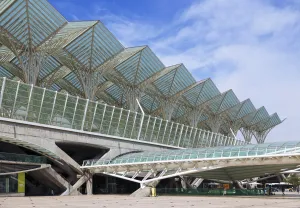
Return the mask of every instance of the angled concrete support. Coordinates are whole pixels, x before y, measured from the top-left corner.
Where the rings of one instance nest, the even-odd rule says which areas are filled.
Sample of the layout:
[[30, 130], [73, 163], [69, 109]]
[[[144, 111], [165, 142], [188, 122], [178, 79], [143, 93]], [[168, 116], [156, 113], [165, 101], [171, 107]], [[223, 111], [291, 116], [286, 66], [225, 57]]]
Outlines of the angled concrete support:
[[200, 178], [196, 178], [191, 184], [192, 188], [197, 189], [201, 184], [204, 180], [205, 179]]
[[60, 195], [64, 196], [67, 195], [72, 195], [75, 191], [76, 193], [77, 189], [81, 187], [87, 180], [86, 176], [82, 176], [76, 183]]
[[149, 197], [151, 194], [151, 188], [155, 188], [158, 185], [159, 181], [153, 181], [153, 182], [146, 184], [140, 185], [142, 186], [130, 195], [130, 196], [135, 197]]
[[196, 178], [194, 179], [190, 177], [182, 176], [180, 176], [181, 180], [181, 184], [183, 189], [191, 188], [192, 189], [196, 189], [200, 186], [199, 185], [205, 180], [201, 178]]
[[72, 190], [72, 195], [80, 195], [80, 194], [77, 190], [73, 188], [71, 184], [59, 174], [53, 169], [53, 168], [49, 167], [42, 170], [37, 171], [39, 175], [43, 175], [43, 177], [55, 184], [59, 187], [66, 189], [64, 193], [61, 195], [71, 195], [70, 190]]
[[53, 160], [61, 160], [70, 165], [73, 170], [80, 174], [84, 173], [80, 170], [80, 165], [75, 161], [67, 154], [56, 145], [54, 140], [46, 139], [48, 138], [38, 137], [32, 137], [20, 136], [22, 135], [26, 135], [26, 132], [17, 132], [16, 128], [14, 128], [14, 137], [0, 137], [0, 141], [2, 141], [20, 146], [23, 146], [24, 148], [33, 150], [46, 156]]
[[234, 181], [233, 180], [233, 184], [235, 184], [238, 189], [245, 189], [242, 184], [241, 181], [236, 181], [238, 180]]
[[[81, 176], [77, 182], [63, 193], [61, 194], [62, 196], [69, 195], [74, 195], [74, 193], [77, 193], [77, 189], [81, 187], [84, 183], [87, 183], [87, 194], [90, 195], [92, 194], [92, 174], [91, 174], [87, 172], [85, 173], [83, 173], [85, 174]], [[89, 186], [89, 190], [88, 188]]]
[[151, 194], [151, 187], [145, 186], [147, 187], [140, 188], [131, 194], [130, 196], [135, 197], [149, 197]]
[[48, 141], [47, 144], [48, 144], [48, 148], [52, 147], [51, 148], [51, 150], [62, 160], [71, 166], [73, 170], [80, 174], [82, 174], [83, 173], [81, 169], [80, 170], [80, 165], [67, 154], [57, 146], [54, 142], [50, 141]]

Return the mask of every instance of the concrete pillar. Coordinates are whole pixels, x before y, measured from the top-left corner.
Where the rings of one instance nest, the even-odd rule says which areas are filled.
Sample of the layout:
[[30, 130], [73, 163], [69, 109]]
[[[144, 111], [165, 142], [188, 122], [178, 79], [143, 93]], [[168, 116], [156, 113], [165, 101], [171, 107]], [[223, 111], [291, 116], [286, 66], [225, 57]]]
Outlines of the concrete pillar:
[[91, 174], [89, 174], [89, 178], [86, 183], [86, 187], [87, 195], [93, 195], [93, 175]]
[[183, 179], [181, 179], [181, 184], [183, 189], [186, 190], [187, 188], [187, 182]]

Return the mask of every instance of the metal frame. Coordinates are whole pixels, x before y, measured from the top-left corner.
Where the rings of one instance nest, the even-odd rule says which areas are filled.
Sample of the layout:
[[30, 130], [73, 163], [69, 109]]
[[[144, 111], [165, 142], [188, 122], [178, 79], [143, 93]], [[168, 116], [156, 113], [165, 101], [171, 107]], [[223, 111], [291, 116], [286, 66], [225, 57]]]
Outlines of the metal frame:
[[[33, 88], [33, 84], [31, 84], [30, 92], [29, 96], [28, 103], [27, 107], [26, 112], [25, 120], [27, 120], [29, 108], [31, 100], [32, 92]], [[49, 120], [52, 120], [52, 113], [51, 115], [51, 119]]]
[[[112, 106], [91, 101], [87, 99], [78, 100], [81, 98], [55, 91], [51, 112], [50, 114], [43, 123], [47, 123], [51, 125], [59, 126], [62, 124], [62, 120], [60, 122], [52, 122], [55, 110], [61, 108], [57, 105], [62, 102], [64, 102], [62, 112], [62, 119], [65, 115], [69, 100], [76, 98], [75, 106], [70, 109], [68, 107], [68, 112], [74, 109], [72, 118], [67, 118], [72, 125], [68, 128], [73, 128], [88, 132], [92, 130], [97, 111], [97, 109], [101, 109], [102, 112], [97, 112], [102, 116], [98, 133], [104, 132], [103, 133], [109, 136], [120, 136], [116, 131], [111, 131], [112, 126], [114, 123], [114, 116], [117, 109], [121, 111], [118, 123], [118, 131], [121, 123], [126, 125], [122, 125], [123, 137], [135, 140], [140, 140], [142, 135], [144, 135], [143, 140], [149, 141], [153, 143], [163, 143], [170, 146], [183, 147], [192, 147], [197, 148], [200, 142], [194, 142], [195, 136], [199, 130], [198, 128], [194, 128], [190, 126], [179, 123], [170, 122], [162, 119], [163, 118], [148, 116], [147, 122], [145, 122], [145, 114], [141, 105], [140, 106], [142, 114], [128, 110], [127, 118], [122, 118], [122, 116], [124, 109]], [[34, 109], [32, 109], [34, 118], [39, 122], [44, 102], [46, 89], [42, 88], [44, 94], [40, 94], [40, 88], [30, 85], [30, 92], [26, 109], [26, 116], [19, 115], [16, 119], [26, 119], [31, 110], [29, 108], [31, 102], [31, 98], [33, 95], [35, 99], [39, 99], [39, 95], [41, 98], [41, 107], [39, 110], [39, 115], [35, 115]], [[201, 130], [201, 144], [199, 145], [205, 144], [205, 146], [210, 147], [222, 144], [220, 142], [225, 137], [224, 135], [214, 134], [208, 131], [202, 132]], [[93, 109], [92, 125], [88, 129], [84, 129], [87, 115], [89, 108]], [[154, 140], [153, 135], [157, 133], [160, 135], [162, 130], [161, 128], [164, 121], [165, 123], [165, 129], [163, 134], [163, 138], [159, 138]], [[18, 91], [18, 88], [24, 85], [28, 87], [28, 85], [19, 82], [17, 85], [12, 84]], [[267, 129], [273, 123], [269, 124], [269, 120], [262, 122]], [[108, 131], [102, 131], [103, 127], [105, 121], [107, 121]], [[10, 97], [14, 95], [13, 100], [17, 99], [18, 94], [13, 90]], [[13, 104], [12, 106], [5, 106], [7, 112], [11, 112], [10, 108], [14, 108]], [[80, 120], [76, 121], [76, 126], [73, 125], [77, 114]], [[81, 102], [83, 110], [79, 111], [78, 106]], [[107, 108], [112, 108], [112, 112], [107, 114]], [[253, 123], [253, 128], [257, 128], [258, 123]], [[167, 127], [171, 127], [167, 135]], [[6, 82], [17, 82], [10, 80], [6, 80]], [[233, 143], [233, 145], [242, 144], [241, 142], [239, 143]], [[104, 106], [103, 109], [98, 107], [100, 105]], [[130, 130], [129, 127], [129, 117], [130, 119]], [[139, 102], [136, 98], [136, 101], [139, 105]], [[153, 122], [150, 127], [150, 121]], [[130, 115], [134, 115], [133, 119]]]
[[142, 116], [139, 129], [138, 133], [137, 140], [140, 140], [140, 136], [143, 124], [145, 114], [143, 109], [138, 100], [137, 98], [136, 101], [140, 110], [141, 110], [142, 114]]
[[[240, 156], [211, 158], [193, 159], [182, 159], [166, 161], [160, 161], [132, 163], [113, 164], [86, 166], [80, 166], [84, 170], [89, 170], [93, 173], [99, 173], [138, 183], [143, 187], [151, 184], [150, 183], [164, 179], [184, 175], [191, 175], [196, 174], [200, 175], [203, 173], [227, 167], [259, 166], [276, 165], [279, 163], [283, 166], [295, 168], [299, 163], [300, 153], [299, 148], [288, 150], [281, 154], [275, 154], [277, 153], [263, 155], [249, 156]], [[134, 179], [141, 174], [146, 175], [140, 180]], [[152, 174], [154, 169], [158, 173], [150, 179], [148, 179]], [[133, 177], [129, 177], [129, 172], [133, 172]], [[282, 170], [278, 168], [278, 173]]]
[[[197, 82], [182, 63], [165, 67], [148, 46], [125, 48], [108, 30], [100, 21], [76, 22], [69, 22], [45, 0], [38, 1], [43, 4], [47, 10], [51, 11], [48, 16], [29, 4], [22, 8], [14, 1], [10, 1], [8, 9], [2, 11], [3, 18], [7, 21], [1, 28], [0, 41], [7, 48], [5, 56], [7, 63], [3, 64], [3, 68], [26, 83], [43, 86], [58, 88], [72, 94], [80, 95], [93, 101], [99, 98], [112, 105], [120, 105], [135, 111], [137, 106], [135, 100], [141, 101], [139, 107], [143, 106], [145, 111], [160, 118], [165, 115], [170, 122], [178, 119], [184, 123], [191, 117], [191, 113], [196, 115], [190, 125], [196, 127], [203, 111], [209, 115], [205, 125], [213, 126], [212, 118], [216, 114], [211, 111], [209, 106], [217, 105], [219, 111], [226, 96], [219, 103], [221, 94], [210, 78]], [[219, 120], [227, 130], [231, 120], [223, 117], [235, 107], [230, 105], [225, 107], [223, 112], [218, 112]], [[153, 97], [153, 103], [159, 105], [154, 109], [147, 107], [147, 103], [142, 102], [144, 96]], [[13, 12], [10, 8], [14, 5], [17, 7], [21, 17], [12, 22], [11, 16]], [[175, 108], [185, 108], [183, 115], [180, 119], [171, 115]], [[0, 100], [1, 109], [5, 82], [3, 78]], [[111, 93], [108, 89], [113, 86], [119, 86], [117, 90]], [[137, 141], [141, 137], [142, 129], [140, 125]], [[35, 25], [37, 17], [41, 20], [41, 25]], [[144, 112], [142, 112], [141, 124], [143, 124]], [[28, 30], [23, 30], [24, 23]], [[39, 33], [39, 40], [34, 34]], [[37, 15], [30, 16], [31, 11]], [[224, 92], [227, 95], [232, 90]], [[108, 96], [98, 96], [102, 93]], [[19, 41], [20, 33], [23, 38]], [[230, 104], [235, 105], [232, 99]], [[45, 29], [43, 30], [37, 29], [37, 27]], [[26, 59], [28, 61], [23, 61], [22, 57]], [[12, 68], [7, 65], [12, 64]], [[42, 78], [38, 77], [42, 73]]]
[[16, 92], [14, 102], [12, 111], [11, 116], [12, 119], [14, 112], [17, 99], [18, 95], [19, 88], [20, 84], [20, 81], [18, 81]]

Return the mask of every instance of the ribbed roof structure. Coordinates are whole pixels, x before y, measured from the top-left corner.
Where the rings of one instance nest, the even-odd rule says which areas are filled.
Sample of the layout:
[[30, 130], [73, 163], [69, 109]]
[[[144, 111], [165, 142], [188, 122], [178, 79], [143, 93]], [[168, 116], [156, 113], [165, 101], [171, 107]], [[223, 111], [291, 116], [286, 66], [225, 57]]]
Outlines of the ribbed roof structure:
[[114, 105], [135, 111], [139, 110], [135, 99], [139, 100], [146, 113], [194, 127], [199, 127], [226, 134], [234, 134], [240, 129], [248, 143], [254, 135], [257, 141], [262, 144], [271, 129], [282, 122], [277, 113], [270, 115], [264, 107], [256, 109], [250, 99], [240, 102], [232, 90], [221, 93], [210, 78], [205, 78], [201, 81], [197, 81], [183, 64], [176, 64], [172, 66], [165, 66], [148, 46], [144, 46], [125, 48], [100, 21], [87, 21], [69, 22], [46, 0], [1, 0], [0, 8], [0, 76], [47, 88]]

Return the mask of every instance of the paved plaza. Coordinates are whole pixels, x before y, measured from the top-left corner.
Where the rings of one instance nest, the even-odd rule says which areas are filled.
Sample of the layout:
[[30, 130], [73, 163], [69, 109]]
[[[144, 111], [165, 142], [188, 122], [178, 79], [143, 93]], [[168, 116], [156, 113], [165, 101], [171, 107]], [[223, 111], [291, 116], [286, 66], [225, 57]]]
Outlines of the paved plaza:
[[128, 196], [110, 195], [95, 195], [93, 196], [75, 196], [41, 197], [6, 197], [0, 198], [0, 208], [58, 208], [65, 207], [80, 208], [84, 207], [91, 208], [127, 208], [131, 207], [152, 208], [163, 208], [172, 207], [176, 208], [189, 207], [200, 207], [211, 208], [215, 207], [228, 208], [240, 208], [255, 207], [274, 208], [278, 207], [293, 208], [300, 208], [300, 196], [292, 195], [288, 195], [284, 197], [279, 196], [265, 197], [200, 197], [162, 196], [151, 198], [136, 198]]

